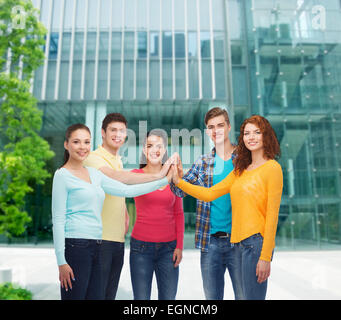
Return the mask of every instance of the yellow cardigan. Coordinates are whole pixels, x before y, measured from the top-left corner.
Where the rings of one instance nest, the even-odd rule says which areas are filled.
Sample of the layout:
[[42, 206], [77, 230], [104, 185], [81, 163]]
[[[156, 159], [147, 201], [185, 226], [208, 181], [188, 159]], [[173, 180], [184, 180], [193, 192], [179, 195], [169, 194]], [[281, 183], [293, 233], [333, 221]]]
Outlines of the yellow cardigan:
[[227, 193], [231, 194], [232, 214], [231, 243], [238, 243], [254, 234], [259, 233], [263, 236], [263, 244], [260, 259], [271, 262], [272, 252], [275, 246], [275, 238], [278, 220], [278, 216], [283, 186], [283, 176], [280, 164], [274, 160], [269, 160], [254, 170], [244, 170], [240, 176], [235, 175], [234, 169], [223, 181], [209, 188], [193, 185], [181, 179], [177, 185], [181, 189], [186, 193], [196, 198], [206, 202], [210, 202]]

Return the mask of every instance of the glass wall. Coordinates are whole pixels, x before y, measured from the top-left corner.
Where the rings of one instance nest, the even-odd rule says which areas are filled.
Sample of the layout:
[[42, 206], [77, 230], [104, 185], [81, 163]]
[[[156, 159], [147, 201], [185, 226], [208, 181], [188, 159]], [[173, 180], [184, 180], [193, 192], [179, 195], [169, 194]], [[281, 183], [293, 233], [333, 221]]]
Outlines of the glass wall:
[[[223, 106], [232, 105], [232, 89], [228, 79], [228, 42], [226, 36], [226, 2], [221, 0], [38, 0], [33, 2], [41, 12], [40, 18], [48, 30], [45, 48], [45, 63], [37, 70], [33, 85], [33, 93], [38, 98], [40, 107], [44, 112], [44, 122], [41, 135], [48, 140], [56, 155], [49, 165], [51, 173], [61, 165], [63, 150], [63, 137], [66, 127], [75, 122], [82, 122], [88, 125], [92, 132], [92, 144], [94, 149], [101, 144], [101, 121], [108, 112], [121, 112], [128, 120], [129, 129], [134, 133], [135, 144], [131, 145], [129, 140], [121, 149], [126, 169], [137, 168], [140, 155], [139, 142], [142, 129], [163, 128], [171, 137], [171, 131], [184, 129], [191, 133], [199, 131], [200, 137], [190, 137], [189, 146], [184, 146], [181, 136], [175, 143], [170, 140], [170, 151], [179, 151], [187, 160], [184, 167], [188, 168], [204, 150], [205, 142], [203, 118], [208, 109], [217, 105]], [[37, 208], [40, 198], [44, 197], [45, 203], [40, 211], [46, 217], [50, 216], [51, 178], [41, 192], [29, 198], [29, 206]], [[195, 200], [188, 196], [184, 201], [187, 231], [193, 231], [195, 220]], [[51, 221], [47, 218], [42, 222], [34, 219], [34, 232], [51, 227]], [[134, 212], [132, 199], [127, 199], [129, 211]], [[229, 110], [233, 119], [233, 107]], [[194, 245], [193, 238], [190, 245]]]
[[[225, 99], [227, 95], [226, 84], [225, 48], [227, 44], [225, 37], [224, 1], [220, 0], [203, 1], [191, 0], [128, 0], [105, 1], [91, 0], [42, 0], [35, 3], [41, 8], [41, 19], [49, 30], [45, 49], [46, 62], [38, 71], [34, 91], [35, 95], [41, 100], [136, 100], [178, 100]], [[219, 19], [212, 18], [219, 15]]]
[[249, 112], [262, 114], [268, 118], [276, 130], [281, 146], [282, 155], [280, 160], [284, 173], [284, 191], [280, 214], [277, 242], [280, 246], [292, 248], [332, 248], [334, 244], [339, 244], [341, 239], [341, 212], [340, 201], [341, 197], [340, 180], [341, 168], [340, 156], [341, 102], [340, 89], [341, 79], [340, 75], [341, 41], [339, 34], [341, 27], [341, 14], [340, 1], [274, 1], [259, 0], [243, 2], [244, 23], [247, 41], [247, 60], [251, 102]]
[[[34, 0], [34, 5], [41, 10], [41, 20], [48, 30], [45, 49], [45, 63], [36, 72], [32, 90], [44, 112], [44, 122], [41, 135], [48, 140], [57, 156], [48, 164], [51, 174], [61, 163], [63, 152], [63, 136], [67, 126], [76, 122], [86, 123], [91, 128], [94, 148], [101, 144], [100, 128], [103, 117], [110, 112], [120, 112], [126, 116], [129, 128], [134, 133], [137, 144], [132, 146], [127, 142], [121, 150], [126, 169], [138, 167], [139, 151], [138, 144], [141, 133], [141, 121], [143, 129], [164, 128], [170, 136], [172, 129], [186, 129], [192, 133], [200, 133], [199, 137], [191, 138], [190, 147], [185, 147], [181, 139], [171, 146], [186, 159], [186, 169], [201, 154], [210, 149], [205, 139], [203, 118], [207, 110], [215, 106], [227, 106], [234, 129], [230, 139], [236, 141], [242, 120], [254, 113], [266, 116], [275, 129], [280, 142], [282, 155], [280, 159], [284, 174], [284, 188], [277, 237], [278, 248], [331, 248], [341, 243], [341, 193], [340, 188], [341, 164], [340, 155], [341, 131], [341, 46], [339, 34], [341, 30], [341, 9], [339, 0], [314, 1], [310, 0], [43, 0]], [[30, 234], [37, 235], [51, 229], [50, 208], [51, 180], [28, 199], [31, 213], [36, 215]], [[195, 226], [195, 200], [187, 196], [184, 200], [187, 233], [193, 231]], [[133, 202], [128, 199], [129, 212], [134, 213]], [[192, 236], [186, 246], [193, 247], [194, 241]]]

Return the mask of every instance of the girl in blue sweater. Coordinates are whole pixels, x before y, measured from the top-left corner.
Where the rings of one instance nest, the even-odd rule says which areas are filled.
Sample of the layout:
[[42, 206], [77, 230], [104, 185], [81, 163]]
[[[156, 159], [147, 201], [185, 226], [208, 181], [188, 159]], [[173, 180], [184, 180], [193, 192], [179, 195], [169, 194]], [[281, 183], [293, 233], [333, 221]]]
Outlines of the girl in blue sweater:
[[52, 201], [53, 238], [59, 271], [59, 278], [61, 285], [61, 300], [74, 299], [78, 300], [85, 299], [103, 299], [104, 291], [101, 287], [101, 262], [98, 255], [102, 237], [102, 231], [101, 214], [105, 193], [121, 197], [134, 197], [154, 191], [168, 184], [168, 180], [166, 177], [160, 180], [136, 185], [127, 185], [108, 177], [94, 168], [83, 166], [83, 162], [90, 152], [90, 145], [91, 137], [89, 128], [82, 124], [73, 124], [67, 130], [64, 145], [65, 150], [64, 163], [61, 168], [56, 171], [53, 178]]

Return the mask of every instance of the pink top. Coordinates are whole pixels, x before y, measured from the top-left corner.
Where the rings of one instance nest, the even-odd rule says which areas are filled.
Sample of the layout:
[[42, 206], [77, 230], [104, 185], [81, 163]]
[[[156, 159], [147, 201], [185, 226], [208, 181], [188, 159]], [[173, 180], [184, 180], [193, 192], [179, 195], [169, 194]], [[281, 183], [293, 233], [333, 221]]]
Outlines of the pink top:
[[[133, 198], [135, 201], [137, 217], [131, 236], [137, 240], [151, 242], [166, 242], [176, 240], [177, 242], [176, 248], [183, 249], [184, 225], [184, 216], [182, 198], [175, 196], [168, 185], [162, 190], [157, 190], [144, 195]], [[131, 172], [144, 173], [143, 169], [135, 169]]]

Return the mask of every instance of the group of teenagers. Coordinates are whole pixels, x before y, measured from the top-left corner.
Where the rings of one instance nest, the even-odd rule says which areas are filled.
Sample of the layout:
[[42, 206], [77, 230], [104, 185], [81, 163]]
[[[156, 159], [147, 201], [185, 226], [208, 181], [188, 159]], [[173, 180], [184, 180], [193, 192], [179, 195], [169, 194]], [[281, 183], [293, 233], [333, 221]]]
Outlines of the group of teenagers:
[[124, 241], [129, 228], [129, 217], [125, 202], [126, 197], [134, 198], [136, 209], [136, 220], [131, 235], [129, 265], [134, 300], [149, 300], [151, 296], [152, 279], [155, 272], [159, 300], [175, 300], [177, 292], [180, 265], [182, 258], [184, 231], [184, 215], [182, 197], [189, 195], [197, 198], [196, 215], [195, 246], [200, 250], [200, 265], [205, 298], [209, 300], [220, 300], [224, 298], [225, 272], [227, 268], [236, 300], [265, 300], [273, 253], [283, 185], [282, 168], [276, 160], [280, 155], [280, 147], [275, 133], [267, 119], [258, 115], [251, 116], [242, 123], [237, 145], [232, 144], [229, 138], [231, 127], [227, 111], [223, 108], [215, 107], [207, 112], [204, 120], [207, 134], [215, 145], [210, 152], [199, 157], [188, 171], [184, 174], [180, 157], [176, 152], [169, 158], [167, 152], [168, 141], [163, 130], [156, 129], [148, 132], [144, 142], [139, 169], [124, 171], [119, 151], [127, 136], [127, 121], [121, 113], [109, 113], [102, 122], [102, 145], [91, 152], [91, 134], [89, 128], [83, 124], [74, 124], [67, 128], [64, 143], [65, 152], [63, 165], [56, 171], [53, 178], [52, 203], [53, 238], [59, 273], [61, 300], [115, 300], [124, 259]]

